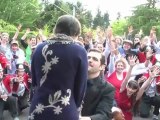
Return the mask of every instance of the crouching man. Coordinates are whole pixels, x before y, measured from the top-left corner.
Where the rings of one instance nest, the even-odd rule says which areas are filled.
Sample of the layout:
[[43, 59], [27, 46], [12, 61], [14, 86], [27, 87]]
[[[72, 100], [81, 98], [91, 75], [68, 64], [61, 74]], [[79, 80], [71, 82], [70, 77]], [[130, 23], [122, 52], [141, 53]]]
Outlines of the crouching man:
[[88, 53], [88, 75], [87, 88], [86, 93], [84, 99], [84, 103], [82, 109], [82, 114], [81, 112], [80, 120], [111, 120], [112, 116], [111, 107], [112, 109], [114, 98], [114, 93], [115, 91], [113, 86], [109, 83], [102, 79], [103, 78], [101, 72], [102, 71], [105, 69], [105, 58], [99, 50], [95, 49], [91, 49]]
[[18, 104], [19, 112], [20, 112], [24, 109], [28, 107], [29, 107], [29, 103], [28, 102], [29, 98], [29, 94], [31, 81], [30, 77], [25, 71], [24, 66], [23, 64], [19, 64], [17, 67], [15, 78], [16, 78], [16, 81], [19, 85], [23, 87], [21, 90], [21, 93], [17, 95], [18, 94], [16, 94], [18, 98]]
[[8, 75], [7, 76], [3, 75], [3, 69], [1, 65], [0, 66], [0, 81], [1, 79], [0, 86], [0, 120], [4, 120], [3, 117], [3, 111], [7, 109], [8, 110], [10, 111], [11, 115], [12, 116], [14, 120], [19, 120], [18, 115], [18, 113], [17, 98], [13, 96], [12, 95], [13, 88], [14, 90], [16, 87], [14, 85], [12, 77]]

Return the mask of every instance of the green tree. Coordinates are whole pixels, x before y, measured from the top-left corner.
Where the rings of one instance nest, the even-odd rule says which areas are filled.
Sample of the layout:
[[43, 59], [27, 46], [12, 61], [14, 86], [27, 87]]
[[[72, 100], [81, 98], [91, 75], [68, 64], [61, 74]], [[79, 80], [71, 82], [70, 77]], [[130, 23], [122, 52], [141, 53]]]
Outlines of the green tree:
[[95, 30], [98, 26], [103, 27], [103, 25], [104, 23], [102, 14], [99, 8], [98, 7], [97, 13], [93, 21], [93, 27]]
[[[141, 5], [136, 7], [136, 9], [133, 13], [133, 17], [132, 15], [128, 20], [128, 24], [130, 25], [134, 25], [133, 26], [137, 32], [141, 29], [142, 29], [145, 35], [149, 35], [149, 32], [152, 26], [157, 26], [157, 28], [160, 28], [158, 27], [160, 24], [160, 9], [155, 8], [151, 7], [147, 4], [145, 5]], [[160, 36], [160, 32], [159, 34], [160, 31], [158, 30], [157, 33], [158, 36]]]
[[71, 3], [67, 2], [63, 2], [62, 0], [54, 0], [56, 1], [52, 4], [46, 4], [44, 9], [40, 15], [41, 16], [37, 19], [36, 23], [38, 28], [43, 28], [46, 24], [49, 28], [49, 29], [51, 33], [53, 29], [59, 16], [66, 14], [71, 14], [71, 16], [73, 11], [73, 7], [75, 7], [75, 11], [76, 13], [75, 17], [78, 18], [82, 26], [82, 34], [83, 32], [83, 28], [84, 26], [90, 28], [92, 24], [92, 16], [91, 12], [86, 10], [85, 8], [84, 10], [82, 3], [78, 2], [77, 2], [75, 6]]
[[16, 25], [20, 23], [22, 23], [25, 28], [25, 26], [30, 27], [34, 27], [33, 23], [37, 18], [40, 12], [40, 8], [41, 8], [38, 2], [38, 0], [0, 0], [0, 18], [7, 22], [8, 22], [15, 25], [16, 23]]
[[49, 3], [51, 4], [46, 4], [44, 7], [44, 9], [40, 14], [39, 18], [37, 18], [36, 22], [35, 22], [38, 28], [42, 28], [46, 25], [47, 25], [50, 32], [54, 31], [53, 30], [53, 26], [54, 27], [59, 16], [66, 14], [70, 14], [71, 12], [70, 5], [69, 7], [68, 3], [64, 3], [64, 2], [59, 0], [55, 0], [55, 2], [53, 4]]
[[118, 15], [118, 19], [111, 24], [113, 31], [115, 35], [123, 35], [123, 33], [126, 33], [127, 35], [128, 30], [128, 26], [132, 25], [134, 29], [134, 34], [138, 34], [141, 29], [143, 31], [143, 35], [149, 35], [150, 29], [153, 27], [151, 26], [156, 26], [157, 34], [158, 37], [160, 37], [160, 9], [155, 7], [158, 1], [154, 0], [147, 0], [148, 2], [148, 3], [136, 6], [134, 11], [133, 12], [132, 16], [128, 17], [127, 17], [124, 19], [119, 19], [120, 17], [120, 13], [116, 14]]
[[148, 1], [147, 6], [150, 8], [155, 8], [156, 2], [156, 0], [146, 0]]
[[109, 24], [110, 19], [109, 21], [109, 15], [107, 11], [106, 13], [105, 13], [103, 18], [104, 22], [103, 28], [105, 29], [109, 26], [110, 22]]
[[92, 16], [91, 11], [87, 10], [83, 7], [82, 3], [78, 2], [77, 2], [75, 7], [76, 9], [76, 18], [80, 21], [82, 28], [81, 32], [82, 30], [82, 35], [83, 35], [87, 32], [83, 30], [86, 28], [90, 29], [92, 26], [93, 17]]
[[5, 20], [0, 19], [0, 32], [5, 32], [14, 33], [16, 31], [16, 27], [13, 25], [4, 21]]
[[91, 11], [89, 11], [85, 9], [84, 8], [82, 5], [82, 3], [78, 2], [77, 3], [75, 7], [76, 7], [76, 16], [79, 20], [83, 27], [84, 24], [85, 26], [90, 28], [92, 25], [92, 21], [93, 17], [92, 16]]
[[111, 24], [113, 31], [114, 35], [119, 35], [123, 36], [125, 31], [127, 30], [127, 20], [125, 19], [120, 19], [115, 21]]
[[97, 13], [93, 21], [93, 29], [95, 29], [99, 26], [104, 29], [108, 27], [109, 23], [109, 14], [106, 12], [103, 16], [102, 14], [99, 8], [98, 7]]

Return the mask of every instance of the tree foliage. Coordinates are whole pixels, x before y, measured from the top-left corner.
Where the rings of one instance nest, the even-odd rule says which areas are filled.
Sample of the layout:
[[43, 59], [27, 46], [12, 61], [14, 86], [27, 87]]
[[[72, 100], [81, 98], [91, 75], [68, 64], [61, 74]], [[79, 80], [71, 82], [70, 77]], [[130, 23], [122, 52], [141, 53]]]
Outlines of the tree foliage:
[[[97, 11], [97, 15], [93, 18], [91, 11], [85, 9], [82, 3], [78, 2], [74, 4], [67, 2], [62, 1], [64, 0], [56, 0], [52, 3], [46, 2], [49, 0], [0, 0], [0, 31], [5, 30], [11, 31], [15, 31], [16, 27], [19, 23], [23, 24], [23, 28], [29, 27], [34, 30], [36, 30], [36, 28], [40, 28], [44, 29], [47, 35], [52, 32], [57, 20], [59, 16], [66, 14], [73, 14], [73, 8], [75, 8], [75, 17], [78, 18], [81, 23], [82, 27], [82, 34], [84, 34], [88, 31], [92, 31], [93, 32], [98, 26], [104, 30], [107, 28], [110, 23], [109, 19], [109, 15], [106, 11], [103, 15], [99, 8]], [[127, 32], [127, 26], [132, 25], [137, 34], [141, 28], [142, 29], [144, 34], [145, 35], [149, 35], [149, 32], [152, 27], [152, 26], [156, 26], [157, 30], [157, 34], [159, 38], [160, 36], [160, 9], [156, 8], [157, 0], [148, 0], [147, 4], [140, 5], [135, 7], [135, 9], [133, 12], [132, 16], [129, 17], [125, 19], [121, 19], [121, 14], [117, 12], [117, 20], [112, 23], [112, 25], [113, 31], [115, 35], [123, 35], [124, 32]], [[38, 1], [43, 1], [42, 3]], [[46, 4], [41, 4], [44, 2]]]
[[[82, 27], [83, 28], [84, 26], [87, 27], [91, 27], [92, 23], [92, 16], [91, 12], [86, 10], [85, 8], [84, 10], [82, 3], [78, 2], [74, 5], [72, 3], [61, 1], [63, 0], [55, 0], [55, 1], [52, 5], [51, 3], [46, 5], [44, 9], [40, 15], [41, 16], [37, 19], [36, 23], [38, 27], [42, 28], [46, 25], [50, 27], [49, 28], [50, 32], [52, 32], [53, 28], [54, 27], [59, 16], [66, 14], [71, 14], [72, 16], [73, 11], [73, 7], [75, 7], [76, 14], [75, 17], [78, 18], [81, 23]], [[82, 30], [83, 33], [83, 29]]]
[[[133, 12], [133, 16], [132, 16], [128, 19], [128, 23], [129, 25], [133, 25], [133, 26], [137, 32], [141, 29], [142, 29], [144, 34], [147, 35], [149, 35], [149, 32], [152, 27], [152, 26], [156, 26], [158, 31], [157, 30], [157, 35], [160, 36], [160, 28], [159, 30], [160, 26], [160, 9], [153, 7], [156, 5], [152, 4], [156, 1], [149, 0], [149, 3], [144, 5], [140, 5], [136, 7], [136, 8]], [[150, 2], [151, 1], [153, 2]]]
[[108, 27], [109, 23], [109, 14], [106, 12], [103, 16], [102, 14], [99, 8], [98, 7], [97, 13], [93, 21], [93, 29], [96, 29], [98, 26], [104, 29]]
[[157, 34], [158, 37], [160, 37], [160, 9], [155, 7], [157, 6], [156, 5], [158, 1], [156, 0], [146, 0], [149, 1], [145, 4], [140, 5], [136, 6], [134, 10], [133, 11], [133, 12], [132, 16], [127, 17], [125, 18], [126, 20], [126, 25], [121, 25], [124, 23], [120, 20], [122, 19], [117, 19], [117, 20], [113, 22], [112, 26], [113, 28], [114, 34], [122, 35], [123, 32], [128, 32], [128, 26], [132, 25], [134, 29], [134, 34], [136, 34], [140, 32], [141, 29], [143, 31], [143, 35], [149, 35], [150, 29], [153, 27], [151, 26], [156, 26]]
[[5, 20], [0, 19], [0, 32], [8, 32], [12, 34], [16, 31], [16, 27], [13, 25], [4, 21]]
[[92, 27], [92, 23], [93, 19], [91, 12], [92, 11], [87, 10], [83, 7], [82, 3], [78, 2], [77, 3], [75, 7], [76, 9], [76, 13], [75, 17], [80, 21], [82, 27], [82, 31], [81, 29], [83, 36], [86, 32], [86, 28], [88, 28], [88, 30]]
[[127, 29], [127, 24], [128, 24], [126, 19], [119, 19], [115, 21], [111, 24], [113, 31], [113, 32], [115, 35], [119, 35], [123, 36], [125, 32]]
[[87, 27], [91, 28], [92, 24], [92, 18], [93, 20], [92, 16], [91, 11], [86, 10], [83, 6], [82, 3], [78, 2], [77, 3], [76, 7], [75, 5], [76, 9], [76, 16], [79, 20], [83, 27], [85, 25]]
[[20, 23], [23, 23], [23, 26], [33, 27], [33, 23], [37, 18], [40, 11], [40, 6], [38, 2], [38, 0], [0, 0], [0, 18], [7, 22], [11, 23], [15, 25], [16, 23], [16, 25]]
[[66, 14], [70, 14], [71, 12], [70, 5], [69, 7], [68, 3], [64, 3], [63, 1], [55, 0], [55, 1], [52, 5], [51, 3], [44, 6], [44, 9], [41, 13], [39, 17], [39, 19], [38, 17], [36, 22], [35, 22], [38, 28], [42, 28], [46, 25], [49, 26], [50, 33], [51, 31], [52, 33], [53, 28], [56, 23], [57, 20], [59, 16]]

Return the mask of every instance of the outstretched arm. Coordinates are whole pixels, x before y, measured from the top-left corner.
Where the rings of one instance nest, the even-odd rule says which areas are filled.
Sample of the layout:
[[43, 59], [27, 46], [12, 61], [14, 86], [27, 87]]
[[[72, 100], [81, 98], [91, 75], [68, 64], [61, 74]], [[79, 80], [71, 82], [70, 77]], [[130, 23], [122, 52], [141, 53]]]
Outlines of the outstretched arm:
[[131, 75], [131, 72], [136, 63], [136, 61], [137, 57], [135, 56], [131, 56], [133, 57], [129, 57], [129, 61], [130, 67], [125, 78], [122, 83], [120, 90], [120, 92], [123, 92], [126, 88], [126, 86]]
[[38, 33], [40, 37], [41, 40], [43, 41], [47, 39], [47, 38], [43, 33], [42, 29], [39, 29], [38, 32], [40, 33]]
[[121, 56], [118, 51], [118, 49], [116, 49], [116, 43], [112, 41], [111, 44], [110, 49], [111, 53], [109, 57], [110, 57], [110, 59], [108, 67], [108, 78], [115, 70], [115, 61], [121, 57]]
[[30, 33], [30, 29], [28, 28], [27, 28], [25, 33], [22, 37], [20, 41], [22, 45], [25, 49], [27, 48], [28, 44], [24, 41], [29, 33]]
[[19, 34], [19, 32], [22, 26], [20, 23], [19, 26], [18, 25], [17, 30], [12, 39], [13, 40], [17, 40], [17, 38]]
[[25, 40], [27, 36], [30, 32], [30, 28], [27, 28], [25, 33], [22, 37], [22, 38], [20, 39]]
[[156, 66], [154, 66], [153, 69], [152, 73], [150, 70], [150, 78], [149, 76], [148, 80], [145, 81], [142, 85], [137, 94], [136, 99], [137, 100], [139, 100], [143, 94], [144, 92], [152, 82], [155, 78], [158, 73], [160, 73], [160, 68]]

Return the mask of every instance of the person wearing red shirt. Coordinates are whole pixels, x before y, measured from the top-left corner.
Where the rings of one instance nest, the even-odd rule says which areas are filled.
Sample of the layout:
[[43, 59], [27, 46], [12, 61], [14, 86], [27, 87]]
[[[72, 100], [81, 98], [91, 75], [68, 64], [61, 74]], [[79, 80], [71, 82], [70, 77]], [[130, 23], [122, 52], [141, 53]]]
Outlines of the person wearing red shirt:
[[7, 59], [3, 53], [0, 53], [0, 64], [1, 64], [3, 69], [4, 69], [8, 66], [6, 65], [9, 65], [9, 63]]
[[30, 88], [31, 80], [29, 75], [25, 72], [24, 65], [22, 64], [20, 64], [16, 67], [18, 67], [16, 73], [16, 82], [20, 84], [23, 84], [25, 87], [24, 93], [23, 93], [20, 95], [18, 95], [18, 102], [19, 112], [20, 112], [24, 109], [28, 107], [29, 107], [28, 103]]
[[160, 69], [158, 67], [154, 67], [152, 71], [151, 73], [150, 71], [150, 77], [144, 82], [140, 88], [139, 89], [139, 85], [137, 81], [135, 80], [129, 80], [131, 75], [132, 68], [135, 66], [137, 58], [133, 56], [131, 57], [129, 57], [129, 61], [130, 67], [125, 78], [122, 83], [120, 90], [119, 99], [117, 105], [118, 103], [118, 107], [120, 107], [124, 115], [126, 120], [132, 120], [133, 114], [132, 115], [132, 110], [135, 104], [142, 96], [146, 89], [150, 84], [153, 80], [154, 77], [157, 76], [157, 75], [160, 71]]
[[115, 64], [115, 71], [108, 76], [106, 76], [106, 80], [110, 83], [115, 87], [115, 94], [114, 99], [115, 97], [114, 106], [116, 106], [119, 96], [120, 89], [122, 82], [124, 79], [126, 75], [126, 71], [125, 73], [124, 70], [126, 67], [125, 59], [124, 58], [120, 58], [122, 59], [117, 60]]
[[[144, 118], [148, 118], [150, 114], [151, 106], [154, 106], [153, 113], [153, 118], [154, 120], [158, 120], [159, 111], [160, 105], [160, 72], [159, 75], [157, 75], [151, 83], [151, 84], [148, 88], [148, 90], [147, 88], [144, 94], [143, 94], [139, 109], [140, 115], [140, 116]], [[145, 74], [142, 76], [146, 79], [145, 80], [149, 78], [149, 72]], [[160, 62], [156, 62], [156, 64], [155, 65], [160, 67]]]
[[13, 81], [14, 81], [13, 76], [7, 75], [5, 76], [3, 73], [3, 69], [1, 65], [0, 66], [0, 81], [1, 79], [0, 86], [0, 107], [1, 105], [0, 110], [0, 120], [3, 120], [3, 111], [7, 109], [8, 110], [10, 111], [11, 115], [12, 116], [14, 120], [19, 120], [18, 116], [18, 112], [17, 99], [14, 95], [13, 97], [12, 94], [13, 92], [17, 92], [17, 91], [19, 87], [18, 88], [17, 84], [14, 84]]

